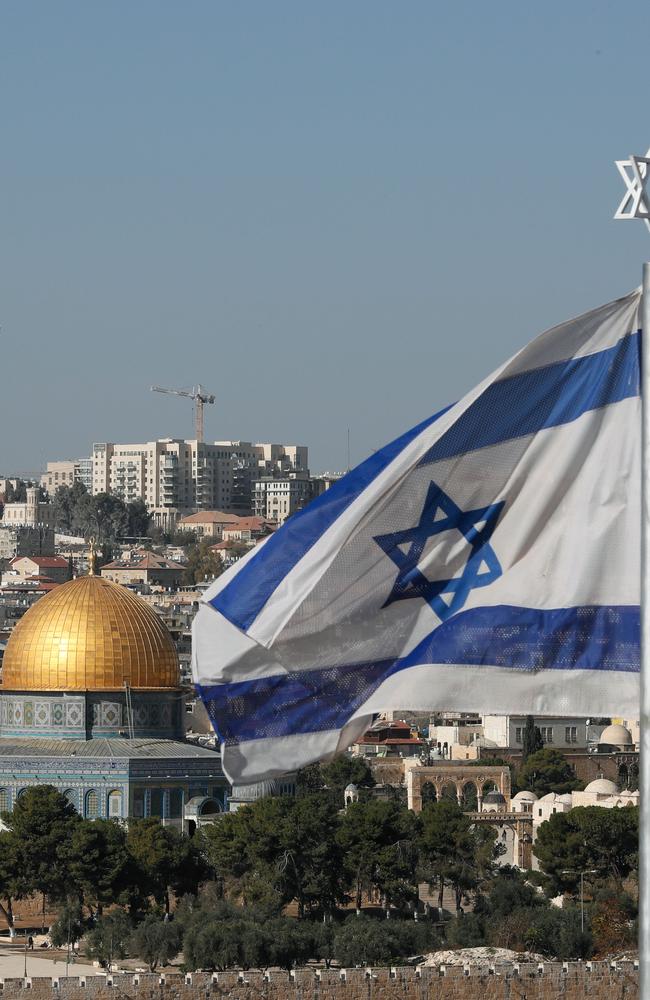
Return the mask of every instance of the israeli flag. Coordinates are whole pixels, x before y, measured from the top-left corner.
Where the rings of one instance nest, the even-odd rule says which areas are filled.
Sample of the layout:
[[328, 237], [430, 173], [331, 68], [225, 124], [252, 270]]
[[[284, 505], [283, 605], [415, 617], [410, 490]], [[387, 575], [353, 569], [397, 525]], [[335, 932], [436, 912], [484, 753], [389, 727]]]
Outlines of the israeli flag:
[[354, 469], [217, 580], [206, 593], [193, 626], [193, 675], [222, 745], [224, 770], [233, 782], [257, 781], [327, 757], [355, 741], [381, 710], [421, 709], [588, 716], [638, 713], [640, 645], [640, 291], [543, 333], [460, 401], [413, 428]]

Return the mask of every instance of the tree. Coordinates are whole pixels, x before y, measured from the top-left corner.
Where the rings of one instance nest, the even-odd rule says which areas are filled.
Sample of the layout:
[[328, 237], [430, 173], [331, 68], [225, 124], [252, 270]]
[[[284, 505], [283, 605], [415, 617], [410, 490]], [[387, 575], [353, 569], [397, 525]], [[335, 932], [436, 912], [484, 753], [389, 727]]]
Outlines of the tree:
[[83, 916], [81, 905], [78, 900], [72, 898], [67, 900], [58, 912], [56, 920], [50, 929], [50, 938], [54, 947], [59, 948], [69, 945], [74, 948], [77, 943], [82, 937], [86, 926]]
[[13, 838], [15, 862], [28, 891], [41, 893], [54, 901], [66, 898], [69, 892], [69, 871], [73, 831], [81, 821], [73, 805], [52, 785], [39, 785], [28, 789], [17, 797], [12, 813], [3, 812], [2, 819]]
[[607, 809], [597, 806], [575, 807], [570, 812], [553, 814], [549, 820], [540, 825], [533, 851], [539, 860], [541, 868], [552, 880], [555, 892], [578, 892], [581, 872], [595, 870], [598, 878], [615, 880], [618, 884], [638, 866], [638, 807]]
[[139, 882], [140, 876], [126, 849], [126, 831], [117, 820], [96, 819], [92, 821], [83, 820], [78, 823], [72, 832], [69, 873], [78, 895], [80, 903], [86, 905], [93, 917], [93, 907], [101, 914], [103, 906], [119, 901], [125, 902], [129, 894], [129, 889]]
[[530, 755], [523, 766], [518, 777], [518, 783], [520, 787], [534, 792], [539, 798], [550, 792], [562, 794], [581, 788], [583, 783], [575, 777], [573, 770], [560, 751], [547, 747]]
[[536, 726], [532, 715], [527, 715], [523, 736], [522, 755], [522, 760], [525, 762], [529, 756], [543, 749], [544, 745], [540, 729]]
[[254, 902], [276, 912], [284, 904], [296, 898], [301, 917], [309, 909], [319, 905], [326, 913], [345, 898], [340, 848], [337, 839], [337, 814], [326, 795], [315, 793], [294, 800], [287, 797], [266, 798], [226, 816], [203, 831], [208, 862], [218, 877], [235, 881], [237, 895], [242, 894], [247, 903]]
[[198, 849], [191, 841], [172, 828], [163, 827], [155, 817], [130, 822], [126, 842], [128, 852], [139, 868], [143, 879], [142, 886], [146, 894], [153, 896], [156, 901], [165, 907], [165, 912], [170, 913], [170, 889], [180, 894], [197, 890], [207, 873]]
[[284, 917], [279, 917], [269, 922], [266, 929], [268, 936], [268, 964], [289, 970], [296, 965], [304, 965], [314, 954], [318, 947], [312, 926], [306, 922], [297, 921]]
[[96, 924], [87, 935], [85, 941], [85, 952], [88, 957], [99, 962], [102, 967], [110, 967], [115, 959], [123, 959], [126, 955], [126, 946], [132, 932], [132, 925], [125, 911], [121, 909], [115, 909], [98, 920]]
[[499, 852], [492, 829], [481, 826], [473, 826], [471, 821], [462, 811], [458, 804], [450, 800], [444, 799], [438, 802], [427, 804], [420, 815], [420, 833], [419, 838], [420, 872], [432, 888], [438, 888], [438, 905], [441, 909], [445, 884], [449, 884], [454, 890], [457, 914], [461, 912], [461, 905], [464, 894], [479, 887], [493, 873], [495, 860]]
[[539, 910], [533, 918], [526, 935], [526, 943], [528, 948], [543, 955], [561, 960], [586, 959], [591, 956], [593, 949], [591, 932], [587, 929], [581, 931], [581, 919], [579, 911], [575, 908], [566, 908], [548, 907]]
[[147, 964], [150, 972], [154, 972], [159, 965], [168, 965], [180, 951], [181, 943], [180, 930], [175, 921], [162, 921], [159, 916], [150, 914], [136, 928], [129, 938], [128, 949], [130, 954], [140, 956]]
[[59, 486], [54, 495], [53, 502], [55, 525], [56, 530], [65, 534], [73, 534], [78, 526], [77, 508], [81, 498], [88, 494], [83, 483], [76, 481], [69, 487], [65, 485]]
[[417, 821], [413, 813], [396, 803], [388, 801], [371, 800], [350, 804], [341, 818], [338, 839], [343, 852], [343, 868], [354, 895], [357, 912], [361, 909], [363, 892], [378, 891], [382, 897], [382, 904], [386, 910], [392, 902], [403, 903], [413, 898], [415, 887]]
[[147, 534], [152, 517], [148, 511], [145, 502], [141, 497], [127, 504], [126, 506], [127, 522], [128, 520], [127, 532], [130, 537], [141, 537]]
[[95, 495], [83, 494], [75, 506], [74, 519], [74, 525], [86, 538], [94, 537], [99, 544], [110, 542], [127, 533], [128, 521], [126, 506], [119, 497], [106, 493], [100, 493]]
[[12, 939], [15, 935], [15, 927], [13, 911], [13, 902], [29, 894], [30, 889], [20, 862], [21, 845], [17, 836], [12, 831], [4, 830], [0, 832], [0, 899], [4, 900], [4, 903], [0, 902], [0, 911], [5, 918]]
[[306, 909], [318, 906], [326, 913], [330, 913], [336, 904], [346, 899], [340, 846], [337, 839], [338, 816], [331, 808], [328, 797], [317, 793], [294, 800], [285, 816], [281, 831], [281, 851], [278, 866], [282, 875], [283, 893], [286, 900], [297, 899], [299, 916], [304, 916]]
[[430, 925], [401, 920], [382, 921], [363, 915], [349, 917], [336, 930], [334, 936], [334, 951], [337, 961], [342, 965], [352, 966], [367, 965], [382, 965], [404, 956], [431, 950], [435, 939], [435, 933]]
[[375, 781], [368, 763], [361, 757], [352, 757], [344, 754], [338, 756], [328, 763], [321, 765], [322, 776], [327, 787], [339, 793], [341, 803], [344, 790], [350, 782], [360, 788], [369, 788], [374, 787]]
[[223, 572], [224, 566], [219, 556], [211, 548], [211, 540], [203, 539], [195, 545], [190, 546], [187, 551], [187, 561], [185, 573], [185, 583], [193, 584], [216, 578]]
[[263, 967], [269, 964], [269, 952], [271, 933], [266, 927], [247, 917], [246, 912], [238, 912], [232, 907], [232, 913], [224, 920], [222, 914], [191, 922], [183, 936], [183, 952], [185, 967], [191, 970], [198, 969], [223, 970], [235, 966], [249, 968], [253, 966]]

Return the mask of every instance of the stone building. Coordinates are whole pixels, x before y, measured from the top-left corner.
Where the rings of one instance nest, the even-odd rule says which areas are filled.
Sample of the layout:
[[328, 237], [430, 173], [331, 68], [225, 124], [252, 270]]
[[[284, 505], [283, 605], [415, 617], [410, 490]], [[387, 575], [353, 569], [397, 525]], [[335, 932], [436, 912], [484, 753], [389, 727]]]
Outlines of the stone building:
[[24, 790], [34, 785], [52, 784], [65, 794], [83, 816], [127, 818], [153, 816], [191, 833], [204, 815], [213, 815], [227, 807], [227, 784], [217, 751], [187, 743], [183, 737], [184, 696], [179, 687], [178, 660], [172, 639], [154, 611], [131, 591], [97, 576], [87, 576], [62, 584], [32, 605], [13, 630], [4, 652], [0, 693], [0, 810], [10, 809]]

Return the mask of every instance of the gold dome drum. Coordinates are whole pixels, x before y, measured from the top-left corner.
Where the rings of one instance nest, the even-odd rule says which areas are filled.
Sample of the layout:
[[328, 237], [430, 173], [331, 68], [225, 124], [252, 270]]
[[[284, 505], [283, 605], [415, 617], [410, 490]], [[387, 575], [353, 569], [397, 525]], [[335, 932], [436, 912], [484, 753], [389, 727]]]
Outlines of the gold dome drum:
[[152, 609], [142, 600], [124, 587], [97, 576], [87, 576], [63, 584], [40, 599], [25, 613], [12, 632], [3, 659], [2, 690], [76, 691], [121, 689], [125, 683], [134, 688], [172, 688], [178, 685], [178, 659], [170, 634]]

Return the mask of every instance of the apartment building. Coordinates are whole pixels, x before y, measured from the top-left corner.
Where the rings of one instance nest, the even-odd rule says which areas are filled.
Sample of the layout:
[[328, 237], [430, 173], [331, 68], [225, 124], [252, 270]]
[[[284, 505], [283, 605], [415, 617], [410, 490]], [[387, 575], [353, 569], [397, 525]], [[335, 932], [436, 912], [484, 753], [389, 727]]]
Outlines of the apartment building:
[[61, 486], [71, 487], [76, 482], [81, 482], [89, 493], [92, 489], [92, 458], [85, 459], [53, 461], [47, 463], [45, 472], [40, 476], [40, 485], [52, 497]]
[[260, 476], [271, 474], [287, 474], [291, 471], [307, 469], [308, 454], [305, 446], [266, 444], [237, 441], [221, 441], [210, 444], [194, 440], [161, 439], [139, 444], [97, 443], [93, 445], [92, 464], [92, 493], [108, 492], [120, 496], [126, 503], [142, 498], [153, 515], [155, 523], [163, 527], [172, 527], [177, 518], [192, 510], [230, 510], [245, 514], [252, 512], [254, 484]]
[[296, 472], [281, 476], [263, 476], [255, 481], [253, 492], [253, 512], [256, 517], [282, 525], [289, 516], [307, 505], [312, 498], [312, 484], [309, 477], [308, 472]]

